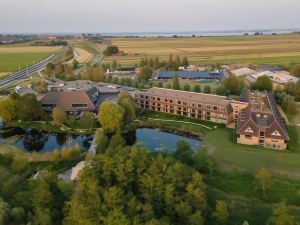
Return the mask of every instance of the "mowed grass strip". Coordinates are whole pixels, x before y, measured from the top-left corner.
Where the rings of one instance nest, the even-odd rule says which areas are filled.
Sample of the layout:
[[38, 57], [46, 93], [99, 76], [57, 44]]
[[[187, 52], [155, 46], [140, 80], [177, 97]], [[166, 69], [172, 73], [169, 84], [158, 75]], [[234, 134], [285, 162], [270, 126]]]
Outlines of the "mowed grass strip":
[[[117, 45], [119, 49], [128, 53], [134, 53], [137, 55], [109, 57], [106, 58], [106, 62], [111, 62], [114, 60], [126, 65], [131, 65], [137, 62], [143, 57], [153, 57], [158, 56], [163, 60], [167, 60], [170, 54], [182, 56], [187, 56], [191, 62], [197, 62], [205, 64], [209, 63], [222, 62], [225, 60], [230, 61], [239, 62], [238, 59], [242, 58], [242, 63], [246, 62], [261, 63], [268, 63], [283, 64], [300, 61], [300, 38], [296, 35], [276, 35], [274, 36], [260, 36], [256, 37], [252, 36], [248, 37], [208, 37], [186, 38], [111, 38], [110, 40], [113, 45]], [[103, 45], [97, 46], [102, 50], [107, 46]]]

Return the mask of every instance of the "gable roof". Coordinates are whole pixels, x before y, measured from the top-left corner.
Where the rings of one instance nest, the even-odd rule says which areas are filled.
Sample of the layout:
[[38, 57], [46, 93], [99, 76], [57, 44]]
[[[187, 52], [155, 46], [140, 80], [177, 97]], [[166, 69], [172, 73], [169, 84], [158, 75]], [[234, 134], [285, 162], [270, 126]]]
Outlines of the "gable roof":
[[[245, 130], [250, 126], [253, 130], [256, 135], [258, 135], [258, 132], [261, 131], [265, 132], [265, 137], [278, 138], [282, 138], [285, 140], [289, 140], [289, 138], [285, 123], [278, 109], [273, 96], [269, 93], [265, 92], [264, 93], [252, 92], [246, 92], [241, 95], [241, 101], [249, 102], [249, 106], [242, 110], [241, 114], [238, 121], [237, 133], [242, 134], [246, 134]], [[280, 133], [280, 136], [275, 136], [271, 134], [276, 130]]]
[[78, 111], [78, 109], [73, 107], [72, 104], [87, 104], [87, 106], [84, 110], [94, 110], [98, 105], [97, 106], [98, 103], [96, 94], [95, 90], [90, 90], [89, 92], [85, 91], [64, 91], [50, 92], [48, 93], [42, 98], [41, 103], [44, 104], [56, 104], [56, 108], [57, 107], [65, 111]]

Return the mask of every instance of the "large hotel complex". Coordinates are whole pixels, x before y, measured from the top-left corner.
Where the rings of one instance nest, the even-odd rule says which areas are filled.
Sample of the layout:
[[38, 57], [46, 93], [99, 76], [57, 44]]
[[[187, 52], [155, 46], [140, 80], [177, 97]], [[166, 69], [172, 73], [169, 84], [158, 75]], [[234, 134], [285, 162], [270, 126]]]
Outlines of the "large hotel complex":
[[256, 145], [261, 147], [279, 149], [286, 149], [289, 138], [287, 132], [285, 124], [278, 109], [273, 97], [266, 92], [246, 92], [241, 95], [240, 101], [236, 101], [223, 96], [167, 89], [159, 88], [153, 88], [149, 90], [137, 92], [135, 96], [138, 108], [154, 111], [184, 116], [212, 122], [225, 124], [228, 128], [237, 128], [237, 142], [241, 144]]

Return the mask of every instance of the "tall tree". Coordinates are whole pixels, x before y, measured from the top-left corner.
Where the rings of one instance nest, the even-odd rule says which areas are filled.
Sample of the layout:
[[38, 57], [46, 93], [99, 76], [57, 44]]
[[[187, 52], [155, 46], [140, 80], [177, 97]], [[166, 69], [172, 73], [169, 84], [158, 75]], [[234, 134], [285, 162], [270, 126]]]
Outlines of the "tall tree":
[[106, 132], [110, 133], [114, 133], [122, 127], [122, 123], [123, 119], [124, 111], [121, 107], [111, 102], [103, 102], [100, 106], [99, 110], [98, 119], [102, 127]]
[[256, 181], [260, 187], [260, 188], [262, 191], [264, 198], [266, 195], [266, 190], [270, 188], [272, 184], [272, 177], [270, 173], [264, 168], [262, 168], [257, 172], [255, 177]]
[[129, 123], [136, 119], [136, 108], [134, 99], [127, 93], [125, 92], [121, 92], [119, 95], [118, 99], [118, 103], [124, 110], [124, 121], [125, 123]]
[[172, 88], [175, 90], [180, 90], [180, 86], [179, 79], [178, 75], [175, 74], [173, 77], [172, 82]]
[[55, 123], [61, 125], [65, 123], [66, 119], [66, 113], [62, 110], [59, 108], [54, 108], [52, 113], [53, 115], [53, 119]]
[[273, 210], [273, 214], [272, 215], [267, 222], [267, 225], [297, 225], [296, 221], [295, 220], [294, 216], [291, 215], [288, 211], [287, 207], [285, 203], [281, 203]]
[[251, 86], [251, 88], [256, 90], [263, 91], [272, 91], [273, 85], [271, 80], [268, 76], [264, 75], [265, 76], [262, 76], [258, 78], [257, 79]]
[[218, 225], [225, 225], [228, 219], [230, 214], [229, 215], [228, 207], [225, 201], [221, 200], [217, 200], [216, 202], [216, 206], [214, 211], [212, 215], [212, 216], [216, 221]]

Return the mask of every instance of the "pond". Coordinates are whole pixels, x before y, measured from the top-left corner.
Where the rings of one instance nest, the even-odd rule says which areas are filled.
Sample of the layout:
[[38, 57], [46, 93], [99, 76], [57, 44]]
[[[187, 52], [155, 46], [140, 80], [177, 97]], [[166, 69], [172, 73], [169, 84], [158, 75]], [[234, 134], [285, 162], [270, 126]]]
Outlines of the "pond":
[[43, 131], [30, 129], [12, 128], [5, 128], [1, 130], [0, 137], [0, 146], [2, 141], [10, 143], [24, 151], [33, 152], [33, 151], [42, 152], [50, 152], [57, 148], [59, 151], [64, 147], [73, 146], [78, 143], [82, 150], [87, 150], [89, 147], [93, 139], [93, 135], [81, 135], [81, 136], [62, 133], [58, 134], [45, 132]]
[[[0, 146], [2, 142], [3, 143], [11, 144], [25, 151], [30, 152], [36, 151], [37, 152], [50, 152], [57, 148], [60, 151], [63, 147], [73, 146], [78, 143], [82, 150], [87, 150], [92, 142], [94, 135], [80, 135], [60, 134], [50, 133], [38, 130], [29, 129], [13, 128], [4, 128], [0, 130]], [[154, 129], [144, 128], [140, 128], [133, 132], [128, 133], [125, 138], [128, 145], [142, 146], [149, 150], [153, 152], [174, 152], [176, 149], [176, 141], [184, 140], [188, 142], [194, 150], [200, 149], [201, 141], [191, 138]]]
[[195, 139], [175, 134], [162, 131], [155, 129], [143, 128], [141, 128], [136, 130], [136, 144], [137, 146], [144, 145], [146, 149], [147, 149], [153, 152], [174, 152], [176, 149], [176, 143], [181, 140], [184, 140], [191, 145], [191, 146], [194, 150], [198, 150], [200, 148], [201, 142], [200, 140]]

